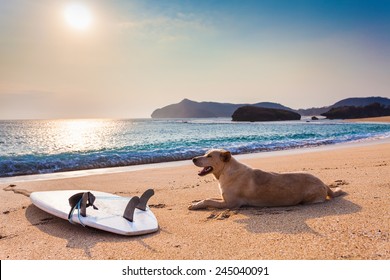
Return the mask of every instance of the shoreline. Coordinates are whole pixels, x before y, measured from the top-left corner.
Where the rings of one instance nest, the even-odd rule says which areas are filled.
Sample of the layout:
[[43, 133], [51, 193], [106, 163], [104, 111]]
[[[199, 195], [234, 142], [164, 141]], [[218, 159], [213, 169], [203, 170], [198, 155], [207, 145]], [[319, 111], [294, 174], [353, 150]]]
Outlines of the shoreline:
[[390, 123], [390, 116], [384, 116], [382, 117], [377, 117], [367, 118], [351, 119], [347, 119], [344, 121], [351, 122], [364, 122], [381, 123]]
[[[302, 171], [311, 173], [327, 184], [341, 187], [348, 194], [320, 204], [267, 208], [244, 207], [239, 209], [210, 209], [199, 211], [191, 211], [186, 208], [194, 200], [220, 196], [217, 182], [212, 176], [198, 177], [198, 167], [191, 165], [176, 166], [62, 179], [21, 182], [10, 188], [7, 184], [0, 184], [0, 225], [0, 260], [67, 260], [71, 259], [90, 260], [162, 260], [196, 260], [216, 260], [220, 259], [233, 260], [318, 260], [331, 259], [388, 260], [390, 256], [389, 200], [390, 194], [390, 183], [387, 178], [390, 173], [390, 141], [386, 140], [380, 143], [360, 145], [301, 153], [281, 153], [277, 156], [238, 158], [241, 162], [265, 171], [278, 172]], [[35, 207], [26, 195], [35, 191], [88, 189], [92, 191], [103, 191], [123, 196], [141, 195], [147, 188], [152, 188], [156, 191], [149, 204], [159, 223], [159, 231], [153, 234], [134, 237], [126, 237], [71, 224], [67, 221], [53, 216]]]
[[[192, 160], [180, 160], [178, 161], [174, 161], [124, 166], [103, 168], [79, 170], [62, 172], [56, 172], [50, 173], [15, 176], [7, 177], [0, 177], [0, 184], [15, 183], [34, 181], [52, 180], [59, 179], [66, 179], [80, 177], [128, 172], [133, 172], [143, 170], [177, 167], [192, 165]], [[284, 150], [270, 151], [252, 153], [242, 154], [236, 154], [237, 159], [243, 160], [247, 159], [258, 158], [276, 157], [286, 155], [290, 155], [308, 153], [322, 151], [328, 151], [352, 147], [356, 147], [386, 143], [390, 143], [390, 137], [385, 138], [371, 138], [367, 139], [341, 143], [308, 147], [288, 149]]]

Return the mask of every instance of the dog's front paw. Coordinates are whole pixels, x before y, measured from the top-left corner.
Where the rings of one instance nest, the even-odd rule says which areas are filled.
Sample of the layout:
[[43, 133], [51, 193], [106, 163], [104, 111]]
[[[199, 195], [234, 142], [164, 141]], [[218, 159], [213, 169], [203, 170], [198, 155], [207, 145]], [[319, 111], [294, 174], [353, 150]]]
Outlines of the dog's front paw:
[[188, 206], [188, 210], [195, 210], [193, 204], [191, 204]]
[[203, 207], [203, 201], [193, 201], [195, 202], [191, 202], [193, 203], [189, 205], [188, 208], [190, 210], [195, 210], [202, 209]]

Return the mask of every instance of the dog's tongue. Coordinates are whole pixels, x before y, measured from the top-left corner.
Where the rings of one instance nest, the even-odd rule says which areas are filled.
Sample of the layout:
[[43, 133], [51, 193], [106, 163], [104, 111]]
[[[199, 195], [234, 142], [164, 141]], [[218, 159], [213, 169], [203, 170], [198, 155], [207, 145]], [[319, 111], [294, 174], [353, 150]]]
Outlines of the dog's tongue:
[[204, 176], [208, 174], [208, 173], [212, 171], [212, 167], [208, 166], [210, 167], [206, 167], [201, 170], [198, 174], [200, 176]]

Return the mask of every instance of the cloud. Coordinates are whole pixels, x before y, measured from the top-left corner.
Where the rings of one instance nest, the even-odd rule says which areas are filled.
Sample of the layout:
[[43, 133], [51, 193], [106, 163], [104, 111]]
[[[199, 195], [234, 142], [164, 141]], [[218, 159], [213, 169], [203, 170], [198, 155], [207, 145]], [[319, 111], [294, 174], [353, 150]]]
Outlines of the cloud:
[[134, 35], [143, 37], [144, 38], [152, 39], [161, 42], [172, 42], [182, 40], [188, 40], [197, 36], [210, 34], [215, 31], [215, 30], [211, 22], [207, 20], [190, 13], [187, 14], [183, 13], [177, 13], [174, 17], [162, 16], [134, 20], [122, 21], [117, 23], [118, 28], [123, 31], [130, 32]]

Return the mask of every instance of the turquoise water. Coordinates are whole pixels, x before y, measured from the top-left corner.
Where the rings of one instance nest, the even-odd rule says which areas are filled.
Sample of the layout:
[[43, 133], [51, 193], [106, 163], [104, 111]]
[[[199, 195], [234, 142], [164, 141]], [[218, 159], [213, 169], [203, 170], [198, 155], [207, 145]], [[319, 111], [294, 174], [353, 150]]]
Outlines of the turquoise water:
[[348, 123], [324, 120], [313, 122], [300, 121], [284, 122], [235, 123], [227, 119], [159, 119], [98, 120], [30, 120], [0, 121], [0, 177], [48, 173], [64, 171], [154, 163], [188, 159], [201, 154], [211, 148], [225, 148], [236, 154], [289, 149], [325, 145], [362, 140], [370, 138], [379, 138], [390, 137], [390, 124], [362, 123]]

